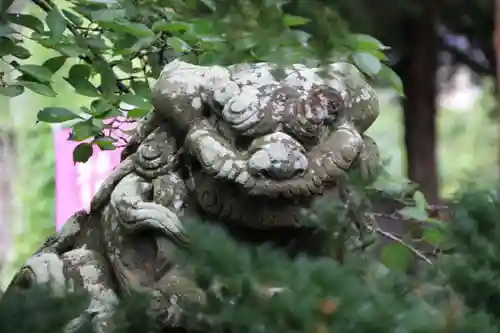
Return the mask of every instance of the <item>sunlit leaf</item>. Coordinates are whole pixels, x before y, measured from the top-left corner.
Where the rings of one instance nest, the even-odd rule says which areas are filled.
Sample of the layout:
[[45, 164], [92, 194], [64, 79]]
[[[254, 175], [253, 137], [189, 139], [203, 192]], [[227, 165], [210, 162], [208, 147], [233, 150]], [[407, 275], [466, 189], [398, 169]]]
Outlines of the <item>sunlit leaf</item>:
[[214, 0], [200, 0], [203, 4], [207, 6], [211, 11], [212, 9], [212, 12], [215, 12], [216, 11], [216, 7], [215, 2]]
[[434, 246], [439, 246], [443, 241], [443, 237], [444, 237], [442, 232], [436, 228], [426, 228], [424, 231], [423, 235], [423, 239], [430, 244]]
[[414, 207], [408, 206], [410, 207], [405, 207], [397, 211], [403, 218], [407, 219], [411, 219], [420, 221], [424, 221], [428, 218], [428, 214], [426, 210], [426, 209], [418, 207]]
[[169, 37], [167, 40], [167, 44], [176, 52], [186, 52], [190, 50], [192, 48], [186, 42], [181, 39], [177, 37]]
[[148, 114], [151, 110], [150, 108], [133, 108], [135, 109], [128, 110], [127, 113], [128, 117], [132, 118], [139, 119], [143, 117]]
[[401, 79], [391, 68], [386, 66], [382, 66], [382, 68], [379, 74], [380, 77], [392, 88], [396, 91], [399, 96], [404, 96], [404, 94], [403, 83]]
[[369, 53], [363, 52], [355, 52], [352, 56], [355, 65], [359, 67], [361, 71], [369, 75], [375, 75], [381, 71], [382, 65], [379, 59], [373, 55]]
[[419, 209], [425, 210], [427, 209], [429, 205], [424, 195], [421, 191], [415, 191], [414, 196], [413, 194], [413, 199], [415, 202], [416, 207], [421, 208]]
[[368, 51], [370, 52], [378, 50], [385, 50], [390, 48], [386, 46], [381, 42], [375, 38], [371, 36], [364, 34], [354, 34], [349, 37], [354, 41], [354, 46], [357, 51]]
[[290, 27], [294, 26], [298, 26], [306, 24], [310, 21], [310, 19], [304, 17], [286, 14], [283, 18], [283, 21], [286, 26], [290, 26]]

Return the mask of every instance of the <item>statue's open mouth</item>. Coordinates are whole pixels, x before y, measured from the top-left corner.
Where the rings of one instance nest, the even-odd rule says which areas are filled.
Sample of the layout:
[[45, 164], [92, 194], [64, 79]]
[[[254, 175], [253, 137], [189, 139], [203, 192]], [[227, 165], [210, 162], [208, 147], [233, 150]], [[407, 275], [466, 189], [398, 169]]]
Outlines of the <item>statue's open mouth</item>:
[[333, 133], [325, 132], [316, 145], [306, 148], [298, 140], [283, 132], [276, 132], [259, 137], [253, 139], [247, 150], [238, 149], [225, 137], [218, 131], [214, 130], [208, 121], [203, 121], [190, 132], [186, 141], [188, 150], [198, 161], [205, 173], [217, 179], [229, 181], [237, 185], [251, 195], [262, 195], [268, 197], [285, 197], [308, 196], [319, 194], [333, 182], [344, 176], [354, 159], [359, 153], [363, 143], [362, 137], [353, 129], [346, 125], [337, 129]]
[[178, 61], [166, 66], [155, 89], [154, 106], [183, 134], [185, 151], [196, 160], [205, 174], [213, 178], [231, 184], [250, 196], [279, 197], [313, 196], [334, 185], [339, 179], [344, 178], [363, 149], [365, 139], [363, 134], [378, 116], [378, 102], [374, 92], [354, 65], [343, 63], [330, 64], [326, 73], [318, 68], [309, 68], [299, 64], [290, 66], [278, 72], [276, 65], [263, 63], [234, 65], [227, 67], [202, 67]]

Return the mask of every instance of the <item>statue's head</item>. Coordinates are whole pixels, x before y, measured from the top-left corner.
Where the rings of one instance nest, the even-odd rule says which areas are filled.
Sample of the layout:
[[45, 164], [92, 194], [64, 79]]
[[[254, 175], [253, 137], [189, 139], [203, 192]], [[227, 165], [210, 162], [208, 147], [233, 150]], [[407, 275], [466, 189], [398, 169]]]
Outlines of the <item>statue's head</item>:
[[345, 63], [332, 64], [324, 71], [299, 65], [281, 68], [266, 63], [205, 67], [175, 61], [165, 68], [154, 89], [155, 112], [159, 112], [181, 132], [187, 154], [192, 158], [192, 170], [236, 188], [245, 195], [272, 198], [289, 197], [311, 197], [331, 187], [355, 165], [372, 140], [366, 141], [363, 134], [377, 118], [379, 112], [378, 103], [374, 90], [365, 81], [362, 74], [352, 65]]

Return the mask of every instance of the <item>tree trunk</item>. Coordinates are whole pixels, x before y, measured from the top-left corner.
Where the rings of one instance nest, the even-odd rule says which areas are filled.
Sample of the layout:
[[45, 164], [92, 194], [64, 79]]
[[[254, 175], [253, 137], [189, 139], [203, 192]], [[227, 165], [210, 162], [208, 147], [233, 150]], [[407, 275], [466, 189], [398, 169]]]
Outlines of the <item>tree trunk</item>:
[[429, 202], [435, 204], [439, 201], [439, 190], [436, 156], [436, 106], [437, 88], [436, 75], [438, 67], [438, 41], [437, 28], [439, 13], [439, 5], [437, 0], [428, 0], [420, 17], [412, 21], [405, 22], [406, 38], [410, 42], [400, 63], [400, 73], [404, 86], [405, 97], [403, 101], [405, 134], [405, 142], [407, 153], [407, 174], [408, 178], [418, 184]]

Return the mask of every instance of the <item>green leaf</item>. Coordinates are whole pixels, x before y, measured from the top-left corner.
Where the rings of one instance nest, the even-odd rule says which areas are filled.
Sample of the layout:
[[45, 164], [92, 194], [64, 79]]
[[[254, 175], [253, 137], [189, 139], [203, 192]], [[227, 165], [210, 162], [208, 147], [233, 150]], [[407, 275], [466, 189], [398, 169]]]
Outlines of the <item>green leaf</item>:
[[131, 118], [138, 119], [142, 118], [150, 112], [151, 110], [149, 107], [148, 109], [142, 108], [135, 108], [127, 111], [127, 116]]
[[70, 69], [68, 73], [68, 77], [72, 80], [84, 79], [88, 79], [90, 77], [92, 70], [91, 66], [90, 66], [86, 64], [74, 64]]
[[93, 142], [95, 144], [102, 150], [115, 150], [116, 148], [116, 146], [114, 144], [116, 140], [110, 137], [106, 136], [104, 137], [99, 137], [94, 139]]
[[433, 246], [439, 246], [443, 241], [444, 236], [442, 232], [436, 228], [427, 228], [424, 230], [423, 237], [424, 241], [425, 241]]
[[112, 22], [117, 19], [121, 19], [126, 16], [125, 10], [120, 8], [121, 9], [115, 8], [117, 9], [108, 9], [96, 10], [91, 12], [91, 17], [93, 21], [110, 22]]
[[108, 28], [116, 32], [121, 33], [129, 34], [138, 37], [151, 37], [155, 35], [153, 31], [146, 26], [145, 24], [126, 21], [124, 19], [119, 21], [107, 22], [101, 22], [101, 26]]
[[142, 38], [137, 41], [132, 47], [121, 53], [124, 54], [132, 54], [140, 51], [141, 50], [146, 49], [155, 42], [158, 40], [154, 37], [145, 37], [147, 38]]
[[387, 61], [388, 59], [387, 55], [381, 51], [376, 50], [369, 52], [381, 61]]
[[58, 95], [57, 94], [52, 88], [49, 84], [45, 84], [36, 82], [28, 81], [18, 81], [17, 83], [21, 85], [35, 93], [49, 97], [55, 97]]
[[57, 7], [53, 7], [49, 13], [47, 14], [46, 21], [51, 33], [51, 37], [56, 40], [58, 40], [62, 37], [67, 25], [66, 19], [64, 17], [59, 11]]
[[413, 261], [414, 257], [410, 249], [403, 245], [399, 243], [393, 243], [386, 246], [382, 249], [381, 258], [382, 263], [387, 267], [394, 270], [401, 271], [407, 271]]
[[19, 59], [25, 60], [31, 57], [31, 54], [29, 50], [19, 45], [15, 45], [11, 50], [11, 55]]
[[375, 38], [371, 36], [364, 34], [354, 34], [350, 36], [354, 42], [355, 43], [354, 48], [358, 51], [368, 51], [370, 52], [380, 50], [385, 50], [390, 48], [386, 46], [381, 42]]
[[109, 47], [106, 43], [104, 39], [100, 36], [90, 36], [85, 40], [87, 45], [93, 48], [101, 50], [105, 50], [109, 49]]
[[3, 95], [12, 98], [21, 95], [24, 91], [24, 87], [20, 85], [16, 84], [11, 84], [13, 85], [8, 85], [4, 87], [0, 87], [0, 95]]
[[361, 71], [369, 75], [375, 75], [381, 71], [382, 65], [379, 59], [373, 55], [369, 53], [361, 52], [355, 52], [352, 56], [355, 65], [359, 67]]
[[413, 199], [415, 202], [416, 207], [420, 208], [418, 209], [427, 210], [429, 206], [429, 205], [423, 193], [419, 191], [415, 191], [414, 196], [413, 194]]
[[59, 107], [47, 107], [39, 111], [37, 115], [37, 119], [39, 122], [52, 123], [59, 123], [67, 121], [81, 118], [80, 116], [68, 109]]
[[63, 9], [62, 12], [66, 18], [70, 20], [73, 23], [78, 26], [82, 26], [83, 25], [83, 21], [81, 17], [70, 11]]
[[136, 95], [140, 95], [144, 97], [145, 98], [149, 99], [151, 95], [150, 87], [148, 83], [145, 81], [140, 81], [132, 80], [130, 83], [132, 88]]
[[58, 70], [62, 68], [68, 58], [69, 57], [63, 56], [58, 56], [47, 60], [47, 61], [44, 62], [42, 66], [49, 69], [52, 73], [53, 74], [55, 74]]
[[141, 96], [131, 94], [127, 94], [120, 97], [121, 101], [127, 104], [144, 109], [151, 109], [152, 105], [148, 100]]
[[399, 96], [404, 97], [404, 90], [403, 83], [401, 79], [391, 68], [387, 66], [383, 66], [381, 71], [380, 72], [380, 77], [384, 79], [389, 86], [395, 90]]
[[6, 37], [0, 37], [0, 57], [11, 54], [12, 50], [15, 48], [16, 44], [10, 38]]
[[162, 21], [158, 21], [153, 24], [152, 29], [155, 32], [176, 32], [188, 30], [190, 28], [189, 24], [188, 24], [184, 22], [168, 22], [164, 20], [160, 20]]
[[216, 10], [216, 5], [214, 1], [215, 0], [200, 0], [203, 4], [207, 6], [212, 12], [215, 12]]
[[84, 96], [91, 97], [96, 97], [100, 96], [100, 94], [98, 90], [89, 80], [84, 78], [74, 79], [70, 78], [66, 78], [66, 80], [74, 89], [76, 93]]
[[67, 56], [70, 57], [78, 57], [86, 53], [87, 50], [86, 50], [79, 46], [75, 44], [59, 44], [53, 47], [53, 48], [62, 54]]
[[190, 50], [192, 48], [186, 42], [181, 39], [177, 37], [169, 37], [167, 40], [167, 44], [176, 52], [186, 52]]
[[41, 82], [46, 83], [50, 82], [53, 74], [51, 70], [43, 66], [37, 65], [33, 65], [30, 64], [26, 65], [21, 65], [16, 68], [18, 70], [24, 74], [31, 76]]
[[0, 37], [4, 37], [12, 34], [16, 32], [10, 25], [4, 24], [0, 24]]
[[88, 161], [92, 155], [93, 153], [93, 148], [92, 144], [84, 142], [77, 145], [73, 151], [73, 160], [75, 164], [79, 162], [84, 163]]
[[428, 216], [426, 209], [424, 209], [417, 207], [406, 207], [396, 211], [405, 219], [423, 221], [427, 220]]
[[72, 137], [71, 137], [73, 141], [82, 141], [89, 138], [100, 134], [100, 128], [93, 123], [92, 119], [88, 119], [74, 124], [72, 126]]
[[12, 23], [22, 26], [35, 31], [41, 33], [44, 31], [44, 26], [42, 22], [36, 17], [32, 15], [15, 13], [16, 14], [7, 14], [7, 20]]
[[104, 96], [113, 96], [117, 89], [117, 78], [111, 66], [107, 62], [103, 61], [95, 62], [95, 66], [100, 76], [100, 87], [101, 91]]
[[246, 50], [250, 49], [254, 47], [258, 44], [258, 40], [255, 39], [250, 36], [246, 36], [238, 39], [234, 42], [234, 46], [236, 50]]
[[106, 115], [113, 112], [114, 106], [109, 103], [108, 101], [101, 99], [96, 99], [91, 102], [91, 109], [95, 118], [99, 117], [100, 118], [105, 115]]
[[283, 18], [283, 22], [285, 25], [290, 27], [295, 26], [299, 26], [307, 24], [311, 20], [308, 18], [293, 15], [285, 14]]
[[68, 73], [68, 77], [64, 79], [75, 89], [75, 92], [81, 95], [89, 97], [98, 97], [100, 94], [97, 88], [90, 82], [88, 78], [90, 77], [92, 69], [89, 65], [83, 64], [74, 64], [70, 69]]

